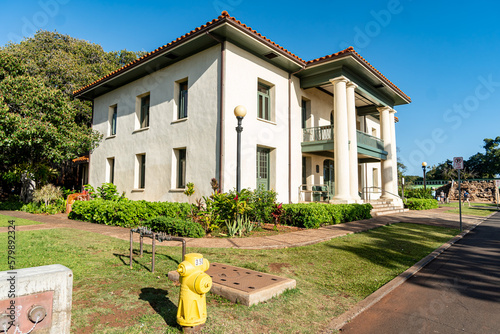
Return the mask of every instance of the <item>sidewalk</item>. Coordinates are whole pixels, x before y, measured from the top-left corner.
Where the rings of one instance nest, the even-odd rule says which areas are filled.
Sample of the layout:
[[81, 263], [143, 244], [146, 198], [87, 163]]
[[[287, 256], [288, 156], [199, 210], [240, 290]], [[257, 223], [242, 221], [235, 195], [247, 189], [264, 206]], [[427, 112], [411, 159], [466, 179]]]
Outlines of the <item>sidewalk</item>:
[[[291, 232], [273, 236], [240, 238], [186, 238], [187, 247], [208, 248], [269, 249], [296, 247], [314, 244], [352, 233], [364, 231], [382, 226], [400, 222], [442, 226], [459, 228], [459, 217], [455, 214], [444, 213], [450, 208], [441, 208], [423, 211], [413, 211], [384, 216], [375, 217], [370, 219], [323, 227], [318, 229], [314, 229]], [[71, 228], [100, 234], [124, 240], [130, 240], [130, 228], [102, 225], [68, 219], [66, 214], [51, 215], [38, 215], [15, 211], [0, 211], [0, 214], [14, 217], [27, 219], [44, 223], [40, 225], [17, 226], [16, 231], [26, 231], [59, 228]], [[466, 229], [479, 223], [485, 217], [463, 216], [463, 228]], [[170, 242], [156, 243], [165, 246], [178, 246], [179, 242]], [[0, 232], [6, 232], [8, 227], [0, 227]], [[139, 242], [139, 236], [134, 233], [134, 241]], [[151, 239], [145, 238], [144, 242], [151, 243]]]
[[[340, 316], [345, 321], [334, 320], [329, 331], [342, 328], [342, 333], [381, 333], [385, 334], [412, 333], [500, 333], [500, 323], [497, 318], [500, 311], [500, 246], [500, 211], [486, 218], [477, 228], [458, 240], [439, 256], [397, 288], [388, 293], [378, 290], [372, 295], [380, 295], [380, 301], [368, 309], [360, 310], [359, 315], [348, 323], [347, 318]], [[392, 281], [386, 285], [391, 285]]]

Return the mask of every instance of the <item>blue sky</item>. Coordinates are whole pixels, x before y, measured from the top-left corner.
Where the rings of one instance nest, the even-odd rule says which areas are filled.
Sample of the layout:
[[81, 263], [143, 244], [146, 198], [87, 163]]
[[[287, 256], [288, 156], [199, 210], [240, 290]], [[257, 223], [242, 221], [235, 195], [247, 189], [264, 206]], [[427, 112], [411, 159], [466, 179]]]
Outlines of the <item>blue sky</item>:
[[497, 21], [500, 4], [494, 1], [419, 1], [413, 0], [363, 1], [321, 1], [311, 2], [297, 1], [223, 0], [189, 1], [127, 1], [26, 0], [3, 2], [0, 17], [0, 47], [10, 40], [18, 42], [38, 29], [53, 30], [102, 45], [106, 51], [125, 49], [150, 51], [217, 17], [224, 8], [233, 16], [305, 60], [309, 60], [336, 52], [351, 45], [367, 60], [412, 98], [412, 104], [398, 107], [397, 142], [401, 159], [408, 167], [408, 174], [421, 174], [421, 161], [433, 165], [458, 155], [466, 158], [482, 150], [483, 139], [500, 136], [500, 26]]

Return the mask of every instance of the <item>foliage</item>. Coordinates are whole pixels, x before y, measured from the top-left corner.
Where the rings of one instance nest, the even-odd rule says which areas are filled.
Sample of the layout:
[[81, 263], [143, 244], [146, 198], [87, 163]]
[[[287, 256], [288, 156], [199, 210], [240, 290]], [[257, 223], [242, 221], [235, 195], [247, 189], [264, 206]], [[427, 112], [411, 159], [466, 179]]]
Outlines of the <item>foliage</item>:
[[428, 199], [433, 199], [431, 186], [426, 188], [427, 189], [421, 188], [405, 188], [405, 198], [409, 198]]
[[101, 199], [95, 199], [90, 201], [76, 201], [72, 207], [72, 211], [69, 215], [69, 219], [81, 220], [95, 223], [126, 227], [136, 227], [141, 225], [142, 221], [161, 216], [186, 219], [190, 213], [192, 205], [187, 203], [161, 202], [134, 201], [126, 199], [118, 201], [109, 201]]
[[300, 227], [313, 228], [318, 228], [323, 225], [329, 225], [371, 218], [370, 212], [373, 207], [369, 204], [335, 204], [313, 203], [302, 203], [300, 204], [284, 204], [283, 209], [284, 213], [281, 219], [282, 224]]
[[42, 185], [51, 180], [47, 178], [47, 167], [60, 171], [65, 162], [96, 147], [101, 136], [90, 128], [91, 118], [91, 102], [73, 99], [72, 92], [134, 60], [142, 53], [136, 53], [125, 50], [110, 52], [105, 52], [100, 45], [91, 43], [55, 32], [39, 31], [33, 36], [18, 43], [11, 43], [0, 49], [0, 129], [0, 174], [9, 180], [10, 184], [19, 182], [21, 174], [25, 172], [34, 175], [36, 182]]
[[434, 199], [409, 198], [408, 198], [405, 203], [407, 208], [411, 210], [426, 210], [431, 209], [438, 208], [438, 201]]
[[251, 232], [255, 226], [255, 224], [245, 215], [238, 215], [238, 217], [233, 221], [226, 221], [225, 223], [228, 230], [228, 234], [231, 238], [232, 237], [236, 235], [240, 237], [241, 237], [246, 234]]
[[186, 188], [184, 192], [185, 195], [189, 197], [193, 195], [195, 192], [194, 187], [194, 183], [190, 182], [186, 184]]
[[106, 200], [117, 201], [125, 198], [123, 193], [121, 196], [118, 194], [117, 189], [115, 185], [111, 183], [104, 183], [99, 187], [97, 189], [97, 193], [98, 197], [104, 200]]
[[252, 192], [247, 189], [242, 189], [239, 193], [234, 190], [228, 193], [215, 193], [208, 197], [204, 197], [207, 212], [213, 212], [214, 224], [221, 226], [226, 221], [232, 221], [236, 220], [238, 214], [243, 215], [253, 210], [249, 204]]
[[274, 203], [273, 207], [273, 211], [271, 212], [271, 216], [273, 217], [275, 225], [278, 224], [284, 212], [283, 208], [282, 207], [282, 203], [279, 204], [275, 203]]
[[59, 213], [65, 212], [66, 208], [66, 200], [62, 199], [63, 198], [59, 198], [53, 202], [55, 203], [45, 205], [41, 202], [31, 202], [22, 206], [19, 210], [29, 213], [36, 214], [49, 214], [51, 215]]
[[18, 200], [10, 199], [9, 200], [2, 202], [0, 202], [0, 210], [18, 211], [19, 210], [23, 207], [24, 203]]
[[62, 197], [62, 191], [59, 187], [55, 187], [55, 186], [51, 184], [47, 184], [41, 188], [34, 191], [34, 200], [37, 202], [44, 202], [45, 206], [47, 206], [52, 202]]
[[273, 220], [272, 213], [275, 209], [276, 202], [277, 198], [277, 193], [273, 190], [266, 190], [262, 185], [259, 188], [255, 190], [250, 198], [250, 204], [253, 209], [250, 214], [250, 218], [256, 222], [265, 223], [270, 223], [274, 222]]
[[150, 228], [156, 232], [165, 232], [172, 235], [176, 236], [196, 238], [200, 238], [205, 236], [205, 232], [202, 227], [198, 224], [186, 219], [171, 217], [160, 216], [160, 217], [150, 219], [144, 222], [143, 225]]

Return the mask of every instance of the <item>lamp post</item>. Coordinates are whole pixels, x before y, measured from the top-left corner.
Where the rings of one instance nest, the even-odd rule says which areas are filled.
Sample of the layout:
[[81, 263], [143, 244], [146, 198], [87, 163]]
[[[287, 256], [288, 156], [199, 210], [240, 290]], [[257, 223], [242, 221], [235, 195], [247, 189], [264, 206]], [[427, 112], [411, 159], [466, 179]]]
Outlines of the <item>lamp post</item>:
[[423, 180], [424, 192], [426, 189], [426, 168], [427, 164], [426, 162], [422, 162], [423, 176]]
[[238, 193], [240, 192], [241, 182], [240, 183], [241, 175], [241, 162], [240, 164], [241, 158], [241, 132], [243, 131], [243, 127], [241, 126], [242, 122], [243, 119], [247, 112], [246, 108], [244, 106], [238, 105], [234, 110], [234, 114], [236, 117], [238, 122], [238, 126], [236, 127], [237, 137], [237, 158], [236, 181], [236, 189]]

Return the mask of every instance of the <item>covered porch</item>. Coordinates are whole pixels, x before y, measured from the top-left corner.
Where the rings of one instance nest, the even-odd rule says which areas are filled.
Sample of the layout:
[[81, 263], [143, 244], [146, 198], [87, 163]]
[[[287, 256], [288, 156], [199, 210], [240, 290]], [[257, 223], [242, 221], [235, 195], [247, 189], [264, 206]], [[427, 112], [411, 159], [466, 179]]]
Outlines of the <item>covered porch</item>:
[[301, 142], [302, 162], [302, 181], [298, 189], [300, 201], [307, 202], [311, 201], [335, 203], [361, 203], [378, 198], [389, 201], [399, 202], [398, 190], [395, 121], [394, 105], [409, 103], [406, 96], [386, 83], [388, 80], [376, 76], [351, 58], [336, 61], [334, 67], [332, 63], [325, 62], [322, 66], [313, 67], [298, 74], [301, 79], [301, 88], [311, 98], [302, 102], [302, 138]]

